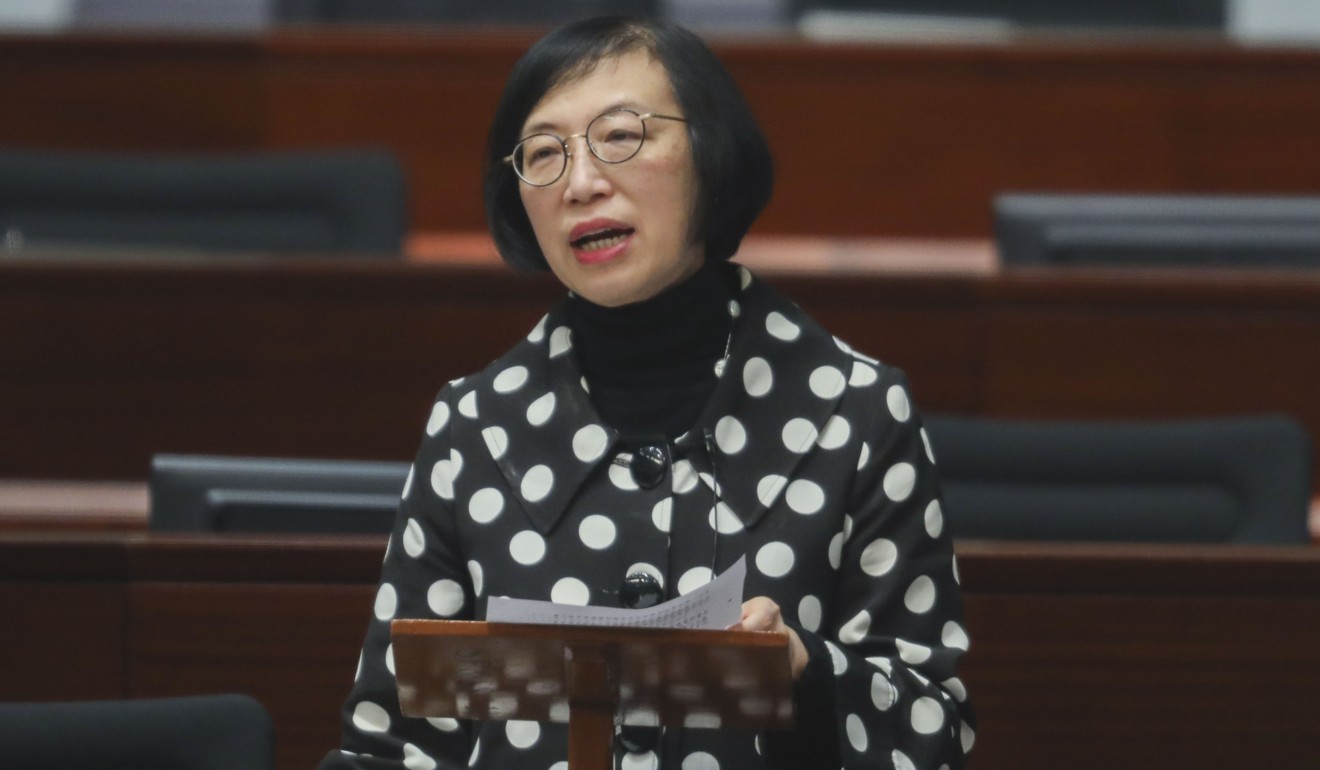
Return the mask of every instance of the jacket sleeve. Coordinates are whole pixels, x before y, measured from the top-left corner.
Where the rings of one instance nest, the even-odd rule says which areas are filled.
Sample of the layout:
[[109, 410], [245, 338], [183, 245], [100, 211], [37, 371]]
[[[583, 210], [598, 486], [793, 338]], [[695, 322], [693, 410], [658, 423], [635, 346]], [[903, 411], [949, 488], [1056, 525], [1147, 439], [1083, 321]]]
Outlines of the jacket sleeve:
[[844, 528], [833, 614], [823, 620], [818, 634], [799, 630], [811, 657], [794, 693], [800, 722], [794, 744], [816, 746], [813, 755], [789, 762], [794, 768], [822, 766], [823, 746], [838, 747], [831, 767], [849, 770], [956, 770], [963, 767], [974, 738], [974, 721], [965, 689], [955, 673], [956, 664], [969, 645], [950, 533], [944, 523], [933, 454], [910, 399], [907, 381], [901, 370], [876, 364], [880, 380], [864, 390], [872, 402], [869, 429], [864, 432]]
[[458, 551], [454, 516], [453, 479], [461, 470], [461, 458], [452, 451], [449, 430], [452, 390], [448, 387], [437, 397], [422, 445], [410, 471], [386, 551], [380, 579], [353, 687], [342, 709], [342, 747], [323, 758], [319, 770], [445, 770], [466, 768], [471, 749], [471, 723], [445, 718], [425, 719], [404, 717], [399, 710], [389, 623], [395, 618], [472, 619], [474, 603], [473, 581]]

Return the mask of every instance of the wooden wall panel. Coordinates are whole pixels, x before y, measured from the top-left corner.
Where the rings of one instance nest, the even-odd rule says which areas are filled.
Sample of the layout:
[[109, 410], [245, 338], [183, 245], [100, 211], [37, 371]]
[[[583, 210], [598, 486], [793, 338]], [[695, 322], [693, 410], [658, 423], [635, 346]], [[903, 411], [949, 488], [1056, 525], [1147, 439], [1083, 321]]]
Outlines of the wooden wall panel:
[[266, 705], [277, 725], [276, 762], [279, 768], [310, 768], [339, 743], [339, 709], [351, 686], [375, 591], [373, 585], [273, 583], [150, 583], [134, 585], [130, 612], [134, 622], [126, 654], [130, 662], [129, 692], [134, 698], [234, 691], [251, 695]]
[[[988, 236], [992, 195], [1005, 190], [1315, 193], [1320, 176], [1320, 107], [1312, 92], [1320, 78], [1320, 52], [1299, 49], [1275, 50], [1212, 40], [1035, 39], [1004, 45], [815, 43], [795, 38], [713, 38], [712, 42], [761, 119], [778, 160], [778, 190], [757, 231], [833, 235]], [[421, 231], [481, 229], [480, 162], [486, 132], [504, 77], [534, 36], [520, 31], [390, 30], [275, 30], [254, 37], [0, 36], [0, 102], [10, 106], [0, 128], [0, 146], [91, 150], [252, 150], [370, 144], [390, 147], [403, 159], [413, 189], [413, 226]]]

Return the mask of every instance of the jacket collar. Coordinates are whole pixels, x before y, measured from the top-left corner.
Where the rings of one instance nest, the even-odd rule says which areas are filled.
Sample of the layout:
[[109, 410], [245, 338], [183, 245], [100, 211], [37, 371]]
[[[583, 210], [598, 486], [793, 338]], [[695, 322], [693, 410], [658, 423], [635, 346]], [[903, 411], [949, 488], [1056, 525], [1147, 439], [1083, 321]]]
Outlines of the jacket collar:
[[[739, 293], [729, 353], [713, 394], [695, 427], [675, 442], [690, 453], [707, 454], [715, 472], [700, 474], [704, 483], [713, 488], [744, 527], [754, 527], [778, 499], [838, 407], [854, 364], [848, 350], [794, 305], [739, 265]], [[535, 528], [544, 535], [553, 530], [581, 486], [603, 464], [609, 464], [618, 453], [619, 434], [597, 415], [572, 349], [572, 337], [562, 302], [518, 345], [489, 368], [475, 385], [484, 442]], [[507, 430], [526, 431], [533, 440], [508, 441]], [[566, 463], [560, 455], [569, 445], [578, 461]], [[553, 431], [549, 436], [535, 436], [538, 430]], [[553, 468], [552, 481], [547, 485], [547, 472]]]

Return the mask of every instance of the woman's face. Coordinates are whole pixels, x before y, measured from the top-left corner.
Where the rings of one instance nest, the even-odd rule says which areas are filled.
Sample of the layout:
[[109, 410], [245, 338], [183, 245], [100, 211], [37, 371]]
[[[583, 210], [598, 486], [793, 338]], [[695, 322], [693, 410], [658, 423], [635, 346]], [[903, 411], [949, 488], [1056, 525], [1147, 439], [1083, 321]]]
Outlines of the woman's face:
[[[646, 122], [646, 139], [637, 155], [620, 164], [603, 163], [590, 152], [583, 137], [569, 139], [569, 166], [554, 184], [538, 188], [519, 182], [521, 198], [540, 247], [552, 271], [567, 288], [597, 305], [615, 307], [648, 299], [697, 272], [704, 258], [704, 246], [694, 239], [691, 226], [699, 187], [685, 123], [653, 118]], [[588, 124], [599, 115], [618, 108], [683, 117], [663, 66], [641, 50], [603, 59], [588, 75], [551, 89], [530, 112], [520, 134], [549, 133], [564, 137], [585, 132]]]

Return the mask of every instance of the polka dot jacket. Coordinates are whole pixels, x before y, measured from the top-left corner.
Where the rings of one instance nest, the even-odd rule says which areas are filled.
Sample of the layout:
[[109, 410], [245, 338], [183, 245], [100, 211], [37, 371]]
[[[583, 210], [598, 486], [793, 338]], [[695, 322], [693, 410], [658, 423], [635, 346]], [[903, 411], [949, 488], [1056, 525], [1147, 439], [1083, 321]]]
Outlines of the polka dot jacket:
[[616, 741], [616, 766], [625, 770], [746, 770], [758, 768], [960, 769], [973, 741], [972, 716], [954, 665], [968, 646], [951, 538], [943, 522], [933, 457], [901, 371], [851, 350], [750, 273], [737, 267], [741, 279], [728, 355], [718, 368], [720, 380], [696, 427], [672, 443], [673, 464], [663, 482], [647, 490], [634, 481], [616, 431], [599, 419], [576, 363], [562, 305], [544, 318], [517, 346], [479, 374], [447, 384], [433, 407], [392, 533], [354, 687], [343, 708], [344, 746], [326, 757], [321, 768], [476, 768], [566, 770], [567, 728], [564, 724], [516, 721], [468, 723], [445, 718], [415, 719], [399, 715], [388, 622], [397, 617], [482, 619], [488, 597], [501, 595], [617, 608], [623, 577], [641, 571], [656, 577], [670, 598], [688, 592], [745, 555], [749, 564], [744, 598], [765, 594], [777, 602], [810, 651], [809, 664], [794, 690], [796, 730], [764, 733], [688, 728], [651, 729], [650, 741]]

